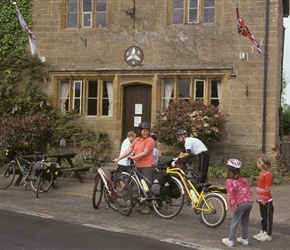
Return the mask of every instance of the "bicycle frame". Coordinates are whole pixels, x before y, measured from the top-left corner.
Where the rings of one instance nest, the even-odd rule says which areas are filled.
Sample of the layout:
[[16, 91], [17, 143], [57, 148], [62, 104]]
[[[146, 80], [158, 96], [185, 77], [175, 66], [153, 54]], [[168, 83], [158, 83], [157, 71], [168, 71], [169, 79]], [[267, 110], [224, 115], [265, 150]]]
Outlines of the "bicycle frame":
[[[203, 188], [200, 194], [197, 191], [195, 187], [191, 181], [187, 178], [185, 173], [182, 169], [178, 168], [167, 168], [165, 172], [171, 175], [177, 175], [180, 179], [189, 197], [192, 202], [193, 207], [196, 211], [200, 211], [202, 210], [204, 211], [213, 209], [212, 205], [207, 202], [205, 198], [204, 186], [205, 187], [212, 185], [210, 184], [203, 184]], [[193, 200], [192, 196], [190, 192], [190, 188], [193, 190], [198, 199], [198, 201], [194, 203]], [[203, 201], [206, 205], [207, 209], [201, 208], [200, 205]], [[224, 200], [224, 201], [226, 205], [226, 211], [227, 209], [227, 204], [223, 196], [217, 193], [215, 194], [219, 196]]]
[[[114, 190], [113, 183], [111, 179], [111, 178], [108, 177], [105, 173], [101, 167], [100, 168], [99, 166], [97, 171], [101, 178], [103, 182], [107, 192], [109, 194], [110, 198], [117, 198], [112, 194], [111, 190]], [[110, 187], [108, 186], [108, 182], [110, 183]]]

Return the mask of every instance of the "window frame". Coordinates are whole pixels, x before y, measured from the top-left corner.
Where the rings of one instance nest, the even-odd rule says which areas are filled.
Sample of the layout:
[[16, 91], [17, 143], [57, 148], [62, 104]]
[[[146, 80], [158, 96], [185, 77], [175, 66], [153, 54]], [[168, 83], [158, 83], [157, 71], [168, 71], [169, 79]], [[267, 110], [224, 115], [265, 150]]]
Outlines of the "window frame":
[[[222, 80], [220, 79], [213, 79], [209, 77], [205, 77], [205, 78], [197, 76], [181, 76], [169, 77], [163, 76], [165, 77], [160, 77], [161, 87], [161, 108], [165, 108], [167, 102], [167, 106], [168, 105], [170, 101], [179, 99], [177, 98], [182, 98], [186, 100], [192, 99], [195, 100], [204, 100], [204, 101], [207, 105], [217, 101], [218, 103], [218, 107], [222, 106], [221, 105], [222, 99], [222, 95], [221, 88]], [[189, 82], [189, 96], [180, 96], [180, 82], [186, 79], [190, 79]], [[214, 97], [212, 97], [212, 82], [215, 82], [220, 85], [219, 88], [220, 86], [219, 92], [220, 96]], [[197, 83], [203, 83], [203, 97], [196, 96], [196, 89]], [[169, 84], [168, 83], [174, 84], [171, 86], [172, 90], [171, 97], [165, 95], [165, 84]], [[167, 90], [170, 91], [170, 89]]]
[[[190, 1], [192, 0], [182, 0], [183, 2], [183, 7], [178, 8], [174, 8], [174, 1], [182, 1], [180, 0], [171, 0], [170, 4], [169, 5], [170, 11], [169, 11], [171, 18], [169, 22], [173, 25], [182, 24], [203, 24], [203, 23], [207, 24], [211, 23], [215, 23], [216, 11], [216, 0], [208, 0], [209, 1], [214, 1], [214, 5], [212, 6], [206, 6], [205, 2], [203, 2], [207, 0], [197, 0], [197, 6], [196, 11], [197, 9], [197, 14], [196, 21], [190, 21], [190, 10], [193, 8], [190, 8]], [[174, 14], [176, 13], [175, 9], [183, 10], [182, 13], [183, 18], [182, 16], [183, 21], [181, 22], [174, 22]], [[205, 17], [205, 13], [207, 12], [211, 12], [208, 10], [213, 10], [213, 21], [211, 22], [207, 21]]]
[[[107, 27], [107, 7], [108, 5], [107, 0], [91, 0], [91, 6], [90, 11], [84, 10], [84, 1], [89, 1], [87, 0], [75, 0], [77, 3], [76, 12], [70, 12], [70, 6], [69, 8], [70, 1], [75, 1], [73, 0], [66, 0], [66, 22], [65, 28], [73, 29], [80, 28], [88, 29], [89, 28], [98, 28], [98, 29]], [[99, 1], [104, 2], [105, 4], [105, 10], [99, 11], [97, 9], [98, 4], [96, 3]], [[70, 19], [70, 13], [72, 14], [76, 13], [76, 20], [70, 23], [77, 25], [70, 25], [69, 17]], [[102, 24], [98, 24], [97, 21], [98, 21], [97, 16], [99, 14], [104, 15], [104, 19], [100, 22]], [[85, 20], [85, 16], [86, 15], [90, 15], [90, 18], [86, 18], [88, 20], [90, 20], [90, 24], [88, 25]]]
[[[64, 112], [71, 111], [75, 109], [74, 107], [79, 100], [80, 105], [79, 110], [79, 115], [86, 117], [98, 117], [96, 118], [105, 117], [113, 117], [113, 95], [114, 97], [113, 88], [113, 78], [101, 77], [82, 77], [74, 76], [73, 79], [57, 79], [57, 86], [58, 91], [57, 96], [57, 103], [59, 108]], [[96, 82], [97, 86], [96, 85], [97, 95], [89, 98], [89, 82]], [[92, 99], [96, 99], [96, 114], [88, 114], [89, 110], [88, 106], [89, 104], [89, 100], [94, 100]], [[104, 98], [104, 84], [110, 83], [111, 92], [108, 96]], [[108, 114], [104, 114], [104, 99], [107, 100], [110, 106], [108, 108]], [[81, 87], [80, 88], [80, 97], [76, 96], [76, 83], [80, 83]], [[68, 84], [68, 90], [61, 90], [61, 84]], [[63, 103], [67, 103], [67, 107], [62, 107]], [[67, 97], [65, 96], [65, 92], [67, 92]], [[106, 92], [109, 92], [108, 88]], [[61, 93], [64, 92], [64, 94]]]

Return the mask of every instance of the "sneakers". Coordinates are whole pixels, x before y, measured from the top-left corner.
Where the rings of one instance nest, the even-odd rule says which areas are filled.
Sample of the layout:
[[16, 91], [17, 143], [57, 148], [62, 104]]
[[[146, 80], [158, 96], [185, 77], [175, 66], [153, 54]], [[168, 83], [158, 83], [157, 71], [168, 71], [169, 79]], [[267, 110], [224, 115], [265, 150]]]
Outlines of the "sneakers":
[[149, 206], [144, 206], [144, 207], [141, 212], [141, 214], [146, 214], [146, 215], [151, 213], [151, 210]]
[[229, 240], [229, 238], [223, 238], [222, 241], [223, 244], [229, 247], [233, 247], [234, 246], [234, 242]]
[[263, 232], [263, 233], [259, 235], [256, 239], [257, 240], [261, 242], [272, 241], [272, 237], [271, 236], [266, 233], [268, 232]]
[[237, 243], [238, 242], [243, 245], [249, 245], [249, 240], [247, 239], [243, 239], [242, 237], [238, 237], [237, 239]]
[[262, 230], [257, 234], [253, 236], [254, 239], [258, 239], [256, 238], [260, 237], [261, 234], [263, 234], [263, 230]]

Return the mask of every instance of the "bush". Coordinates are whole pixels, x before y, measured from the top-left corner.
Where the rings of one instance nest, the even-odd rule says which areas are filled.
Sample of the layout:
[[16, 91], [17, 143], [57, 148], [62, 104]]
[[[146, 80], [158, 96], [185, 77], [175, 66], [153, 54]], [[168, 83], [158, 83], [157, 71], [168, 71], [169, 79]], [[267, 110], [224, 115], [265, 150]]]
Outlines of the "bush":
[[153, 131], [157, 134], [160, 142], [165, 144], [169, 146], [178, 146], [178, 142], [176, 139], [176, 132], [181, 129], [187, 131], [188, 135], [198, 138], [204, 142], [208, 144], [215, 141], [220, 141], [224, 133], [224, 125], [227, 121], [227, 116], [222, 114], [218, 108], [212, 105], [205, 105], [202, 100], [197, 101], [189, 100], [179, 99], [171, 102], [168, 107], [162, 110], [157, 111], [156, 122], [153, 127]]

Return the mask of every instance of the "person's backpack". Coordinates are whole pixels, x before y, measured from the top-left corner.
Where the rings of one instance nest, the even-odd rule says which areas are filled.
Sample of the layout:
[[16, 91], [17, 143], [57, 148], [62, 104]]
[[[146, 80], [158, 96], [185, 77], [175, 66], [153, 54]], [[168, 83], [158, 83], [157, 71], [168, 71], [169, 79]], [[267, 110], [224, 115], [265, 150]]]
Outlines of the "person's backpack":
[[156, 196], [163, 195], [167, 194], [169, 191], [169, 185], [168, 181], [170, 180], [170, 175], [164, 172], [156, 172], [153, 177], [153, 183], [151, 187], [152, 194]]

